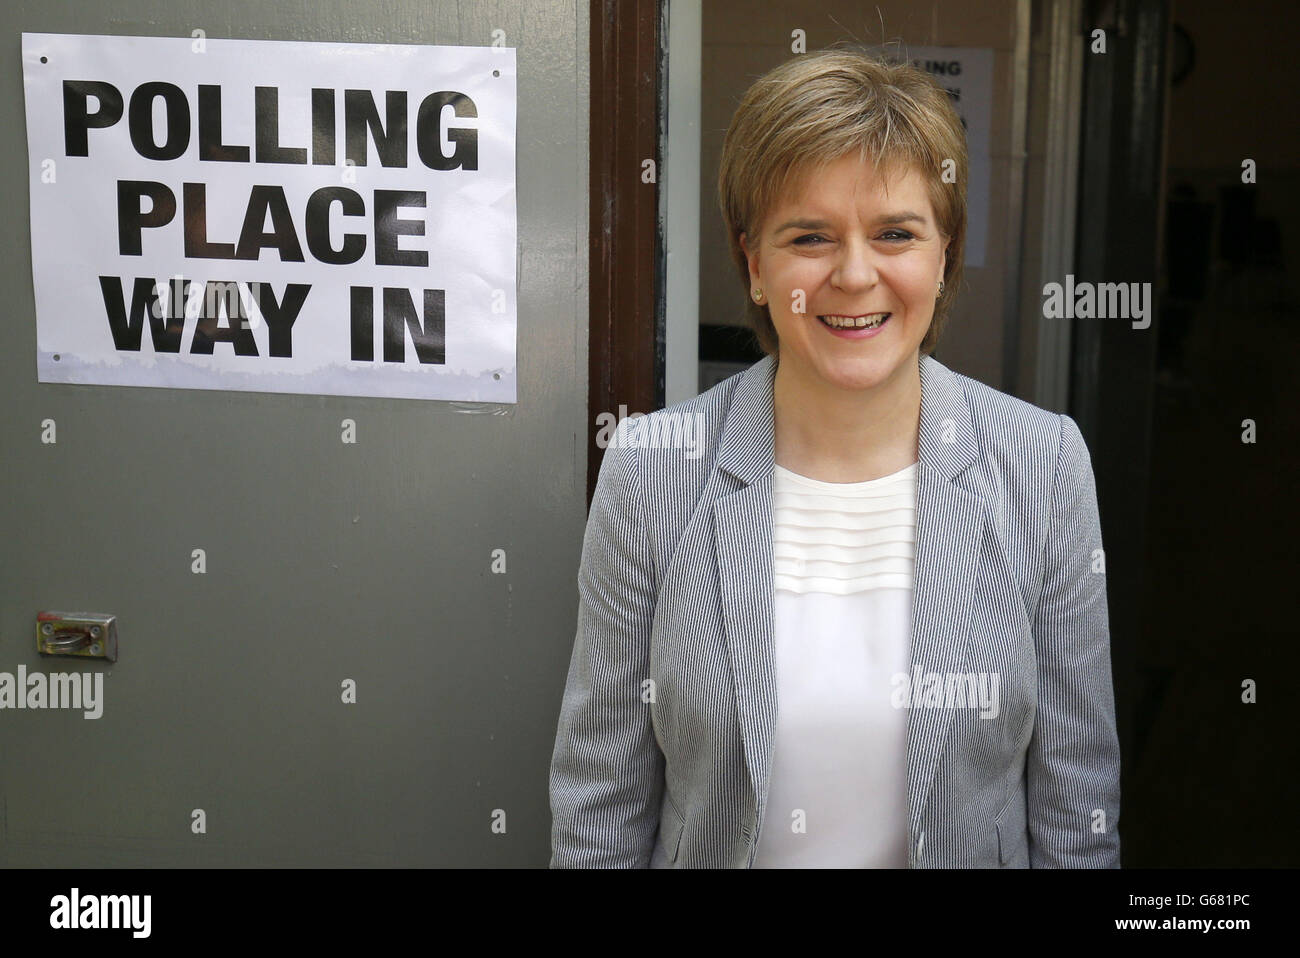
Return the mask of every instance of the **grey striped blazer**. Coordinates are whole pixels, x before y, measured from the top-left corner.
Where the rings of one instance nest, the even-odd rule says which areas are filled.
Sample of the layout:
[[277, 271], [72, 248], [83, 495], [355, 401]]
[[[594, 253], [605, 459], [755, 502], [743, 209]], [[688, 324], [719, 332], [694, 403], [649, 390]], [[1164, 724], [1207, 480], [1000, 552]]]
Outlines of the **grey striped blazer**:
[[[762, 827], [787, 827], [789, 809], [765, 818], [775, 719], [773, 519], [773, 359], [769, 357], [682, 404], [620, 424], [604, 456], [584, 538], [578, 578], [578, 621], [550, 770], [553, 867], [752, 867]], [[914, 700], [907, 719], [906, 763], [909, 867], [1119, 867], [1119, 754], [1114, 711], [1102, 542], [1090, 456], [1075, 421], [1008, 396], [922, 355], [911, 660], [915, 676], [999, 675], [999, 713], [991, 719], [942, 696]], [[699, 424], [694, 444], [668, 442], [668, 422]]]

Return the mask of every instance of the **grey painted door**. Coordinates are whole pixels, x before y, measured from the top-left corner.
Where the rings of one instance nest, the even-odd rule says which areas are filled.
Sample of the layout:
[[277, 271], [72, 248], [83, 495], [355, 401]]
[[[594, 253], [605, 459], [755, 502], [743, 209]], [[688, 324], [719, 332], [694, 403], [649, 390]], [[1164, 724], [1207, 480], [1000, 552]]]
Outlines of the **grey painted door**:
[[[0, 709], [0, 866], [399, 866], [544, 865], [550, 853], [546, 777], [577, 606], [575, 576], [585, 518], [588, 10], [585, 0], [277, 4], [180, 0], [94, 4], [44, 0], [7, 3], [0, 13], [8, 53], [0, 103], [8, 200], [3, 274], [9, 309], [0, 330], [0, 501], [0, 672], [67, 671], [69, 661], [36, 654], [35, 617], [40, 610], [88, 610], [118, 616], [120, 656], [115, 664], [76, 662], [74, 669], [103, 672], [103, 713], [93, 721], [74, 711]], [[518, 405], [497, 407], [418, 401], [37, 383], [20, 44], [21, 32], [189, 36], [196, 28], [215, 38], [488, 45], [498, 29], [518, 56]], [[356, 422], [356, 444], [342, 442], [344, 419]], [[356, 703], [343, 702], [345, 681], [355, 682]], [[195, 549], [203, 549], [206, 571], [194, 572]]]

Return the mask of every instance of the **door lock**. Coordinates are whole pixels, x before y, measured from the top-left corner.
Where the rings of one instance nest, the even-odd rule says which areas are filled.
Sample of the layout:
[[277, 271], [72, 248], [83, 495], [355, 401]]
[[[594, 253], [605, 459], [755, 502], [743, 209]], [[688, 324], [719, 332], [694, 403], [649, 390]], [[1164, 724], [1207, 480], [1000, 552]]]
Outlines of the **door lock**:
[[110, 662], [117, 661], [117, 635], [115, 615], [78, 612], [45, 611], [38, 613], [36, 628], [38, 652], [43, 655], [73, 656], [104, 659]]

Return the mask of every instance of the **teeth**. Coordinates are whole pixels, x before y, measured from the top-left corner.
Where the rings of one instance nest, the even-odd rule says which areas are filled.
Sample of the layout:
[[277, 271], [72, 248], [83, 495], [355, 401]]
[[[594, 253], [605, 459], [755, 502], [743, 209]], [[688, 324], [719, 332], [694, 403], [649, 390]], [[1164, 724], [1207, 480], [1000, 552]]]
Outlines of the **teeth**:
[[830, 315], [818, 317], [826, 324], [837, 328], [873, 328], [879, 325], [887, 318], [889, 314], [880, 314], [871, 319], [866, 317], [856, 318]]

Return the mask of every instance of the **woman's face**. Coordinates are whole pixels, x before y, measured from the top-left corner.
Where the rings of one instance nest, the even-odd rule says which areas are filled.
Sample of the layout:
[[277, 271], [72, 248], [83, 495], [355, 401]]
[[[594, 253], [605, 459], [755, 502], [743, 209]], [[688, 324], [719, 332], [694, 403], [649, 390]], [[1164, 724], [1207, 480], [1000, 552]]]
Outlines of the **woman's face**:
[[[946, 239], [938, 229], [923, 179], [914, 169], [894, 179], [888, 192], [868, 162], [851, 154], [827, 165], [819, 174], [805, 178], [801, 188], [780, 197], [764, 218], [756, 246], [744, 235], [740, 238], [749, 262], [750, 290], [761, 289], [780, 340], [780, 364], [805, 384], [815, 379], [840, 390], [862, 391], [887, 383], [913, 366], [933, 315], [946, 260]], [[866, 317], [869, 322], [887, 313], [887, 319], [878, 329], [838, 333], [827, 326], [824, 317]]]

